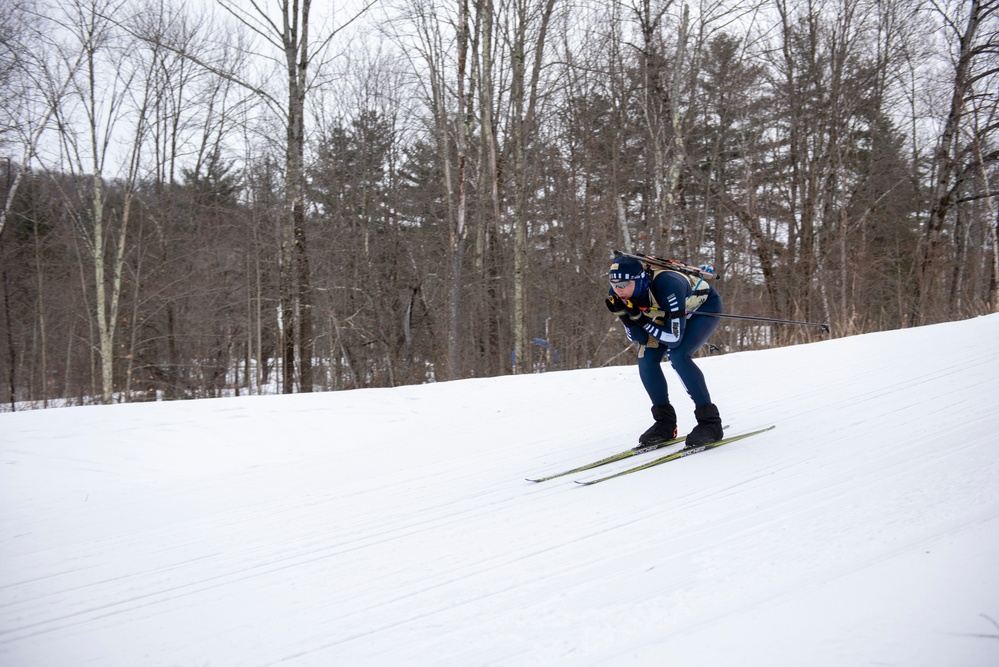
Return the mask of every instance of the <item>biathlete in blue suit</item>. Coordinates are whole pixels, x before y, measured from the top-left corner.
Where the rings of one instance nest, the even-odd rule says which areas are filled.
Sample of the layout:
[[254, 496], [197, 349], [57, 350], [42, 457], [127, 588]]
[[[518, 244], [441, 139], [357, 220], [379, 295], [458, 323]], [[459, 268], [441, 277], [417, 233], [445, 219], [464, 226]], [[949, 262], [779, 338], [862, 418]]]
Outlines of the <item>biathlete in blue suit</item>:
[[668, 358], [694, 404], [697, 424], [687, 436], [685, 447], [695, 447], [722, 439], [722, 424], [717, 407], [712, 403], [704, 376], [693, 360], [693, 355], [707, 340], [718, 324], [718, 317], [696, 316], [696, 313], [722, 313], [722, 300], [717, 291], [708, 283], [699, 278], [668, 269], [646, 268], [640, 260], [623, 256], [614, 259], [609, 272], [611, 287], [606, 300], [608, 309], [620, 318], [630, 340], [638, 344], [638, 364], [640, 377], [652, 403], [652, 412], [655, 423], [638, 438], [641, 446], [657, 445], [675, 438], [678, 432], [675, 408], [670, 404], [667, 385], [661, 365], [664, 355]]

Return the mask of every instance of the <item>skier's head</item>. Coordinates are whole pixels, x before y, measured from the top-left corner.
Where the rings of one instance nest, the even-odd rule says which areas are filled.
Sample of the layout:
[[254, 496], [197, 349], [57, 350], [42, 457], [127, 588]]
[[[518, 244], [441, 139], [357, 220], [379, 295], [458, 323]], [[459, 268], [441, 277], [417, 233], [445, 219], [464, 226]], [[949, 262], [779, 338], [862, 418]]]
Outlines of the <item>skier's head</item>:
[[635, 258], [624, 256], [618, 256], [613, 260], [609, 272], [609, 278], [613, 293], [623, 299], [642, 298], [649, 285], [649, 277], [642, 262]]

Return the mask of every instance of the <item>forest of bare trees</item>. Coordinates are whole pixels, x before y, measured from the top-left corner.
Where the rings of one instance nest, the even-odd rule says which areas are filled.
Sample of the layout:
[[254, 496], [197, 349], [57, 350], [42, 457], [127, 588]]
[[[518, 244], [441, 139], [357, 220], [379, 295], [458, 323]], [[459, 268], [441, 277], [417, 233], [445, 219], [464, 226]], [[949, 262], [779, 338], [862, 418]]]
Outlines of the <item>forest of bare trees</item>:
[[[999, 311], [999, 0], [591, 0], [380, 0], [343, 5], [307, 0], [0, 0], [0, 400], [5, 408], [343, 389], [631, 363], [627, 340], [602, 305], [612, 247], [714, 266], [728, 313], [830, 323], [833, 337], [964, 318]], [[712, 339], [714, 353], [817, 340], [817, 329], [727, 319]]]

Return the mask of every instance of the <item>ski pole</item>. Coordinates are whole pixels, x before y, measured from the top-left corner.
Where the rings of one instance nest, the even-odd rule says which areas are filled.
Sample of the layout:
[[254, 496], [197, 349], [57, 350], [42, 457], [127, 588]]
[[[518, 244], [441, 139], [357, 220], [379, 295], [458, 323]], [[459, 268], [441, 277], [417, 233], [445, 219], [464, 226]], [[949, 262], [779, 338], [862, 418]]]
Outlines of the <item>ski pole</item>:
[[698, 316], [707, 316], [721, 318], [746, 320], [795, 325], [810, 326], [820, 327], [822, 333], [830, 333], [829, 325], [825, 323], [817, 323], [797, 321], [760, 317], [734, 315], [721, 313], [695, 312], [691, 315]]

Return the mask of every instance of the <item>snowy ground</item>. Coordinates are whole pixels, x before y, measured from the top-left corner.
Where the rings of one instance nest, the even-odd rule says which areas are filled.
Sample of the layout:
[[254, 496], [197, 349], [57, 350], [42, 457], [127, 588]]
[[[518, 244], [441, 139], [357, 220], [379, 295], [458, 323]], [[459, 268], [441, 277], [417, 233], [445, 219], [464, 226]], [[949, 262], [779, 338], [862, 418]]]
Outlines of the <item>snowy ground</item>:
[[[5, 667], [164, 666], [400, 666], [828, 666], [983, 667], [999, 665], [999, 315], [974, 320], [701, 360], [715, 398], [732, 433], [777, 423], [770, 433], [599, 485], [581, 488], [570, 477], [534, 485], [523, 478], [577, 465], [630, 446], [649, 421], [648, 403], [633, 366], [353, 392], [94, 407], [0, 414], [0, 664]], [[692, 407], [667, 366], [683, 432], [692, 426]]]

